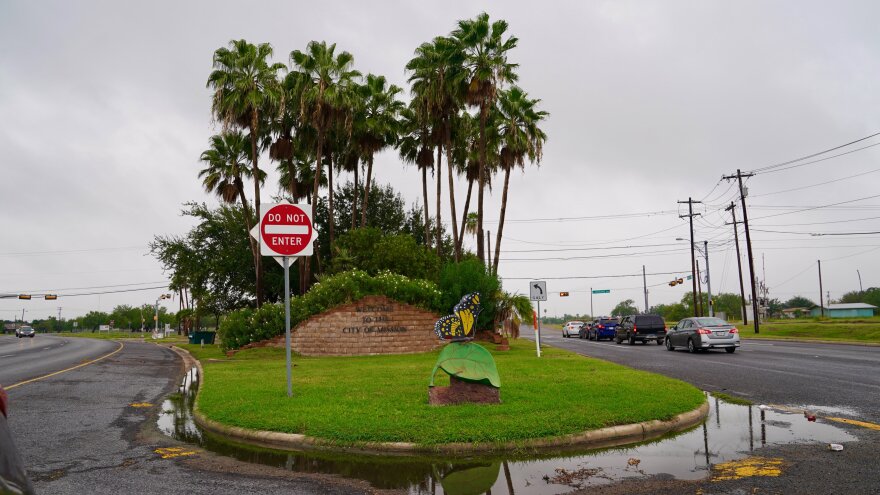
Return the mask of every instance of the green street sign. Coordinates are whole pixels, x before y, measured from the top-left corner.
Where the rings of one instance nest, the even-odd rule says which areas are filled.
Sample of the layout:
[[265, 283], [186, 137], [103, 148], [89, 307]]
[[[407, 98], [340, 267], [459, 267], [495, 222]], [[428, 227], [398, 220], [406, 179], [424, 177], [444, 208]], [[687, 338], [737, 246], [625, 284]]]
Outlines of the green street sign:
[[601, 294], [610, 293], [610, 290], [606, 290], [593, 290], [592, 293], [595, 294]]

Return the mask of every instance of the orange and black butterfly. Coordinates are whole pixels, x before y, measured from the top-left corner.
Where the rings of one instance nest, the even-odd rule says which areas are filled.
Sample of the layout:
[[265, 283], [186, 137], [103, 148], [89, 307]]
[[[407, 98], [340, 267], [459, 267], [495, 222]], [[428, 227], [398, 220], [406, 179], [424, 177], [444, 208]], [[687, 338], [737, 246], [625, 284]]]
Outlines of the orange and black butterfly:
[[472, 293], [464, 296], [460, 301], [453, 309], [454, 314], [445, 316], [436, 322], [435, 327], [435, 332], [441, 340], [456, 341], [466, 341], [474, 338], [476, 320], [481, 310], [479, 293]]

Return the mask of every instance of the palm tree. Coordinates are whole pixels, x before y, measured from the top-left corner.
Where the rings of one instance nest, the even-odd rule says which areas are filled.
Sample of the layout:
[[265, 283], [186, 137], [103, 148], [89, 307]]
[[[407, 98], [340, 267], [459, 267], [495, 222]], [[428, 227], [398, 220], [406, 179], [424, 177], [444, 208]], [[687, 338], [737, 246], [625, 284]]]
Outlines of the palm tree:
[[478, 107], [480, 120], [479, 149], [478, 208], [478, 258], [485, 263], [485, 253], [482, 233], [483, 229], [485, 176], [487, 172], [487, 142], [486, 129], [490, 111], [495, 101], [498, 89], [506, 82], [516, 82], [517, 76], [514, 70], [519, 65], [507, 62], [507, 53], [516, 46], [518, 39], [512, 36], [503, 39], [508, 26], [507, 21], [499, 20], [490, 24], [488, 15], [484, 12], [474, 19], [458, 21], [458, 28], [451, 34], [461, 44], [466, 56], [464, 66], [468, 74], [468, 84], [465, 101], [469, 105]]
[[429, 131], [422, 121], [417, 117], [417, 112], [412, 106], [418, 102], [413, 101], [410, 105], [402, 110], [400, 124], [400, 136], [398, 146], [400, 156], [405, 163], [414, 163], [422, 172], [425, 233], [425, 240], [426, 248], [430, 243], [430, 218], [428, 210], [427, 177], [427, 169], [433, 166], [433, 160], [432, 151], [429, 143], [430, 139]]
[[[431, 128], [432, 144], [437, 148], [436, 187], [436, 248], [439, 256], [441, 247], [441, 192], [441, 169], [443, 147], [446, 146], [453, 238], [454, 244], [458, 245], [457, 222], [454, 197], [454, 182], [451, 147], [452, 121], [462, 106], [462, 100], [465, 92], [466, 74], [463, 68], [464, 56], [461, 46], [454, 38], [438, 37], [429, 43], [424, 43], [416, 49], [415, 57], [408, 62], [406, 69], [412, 73], [409, 80], [412, 84], [413, 97], [420, 102], [417, 107], [422, 111], [420, 116]], [[460, 253], [456, 249], [456, 259], [460, 259]]]
[[[301, 118], [317, 131], [315, 162], [315, 171], [312, 202], [312, 216], [315, 217], [323, 162], [323, 149], [327, 131], [342, 117], [347, 120], [346, 125], [350, 126], [351, 120], [350, 115], [346, 115], [346, 110], [352, 103], [351, 87], [360, 73], [351, 69], [354, 57], [348, 52], [335, 53], [336, 45], [324, 42], [310, 41], [305, 52], [294, 50], [291, 54], [291, 61], [298, 71], [304, 75], [305, 83], [300, 102]], [[310, 259], [306, 259], [305, 278], [310, 281], [311, 269]], [[332, 209], [329, 213], [331, 220], [333, 216]]]
[[367, 165], [367, 174], [365, 179], [361, 217], [361, 226], [366, 227], [366, 214], [369, 201], [369, 195], [372, 179], [374, 155], [383, 149], [397, 144], [400, 127], [398, 119], [405, 106], [396, 96], [402, 91], [397, 85], [388, 84], [384, 76], [368, 74], [364, 85], [360, 86], [360, 94], [363, 104], [355, 123], [355, 141], [360, 152]]
[[[273, 54], [271, 46], [266, 43], [254, 45], [242, 39], [230, 41], [228, 48], [220, 48], [214, 52], [213, 61], [214, 69], [209, 76], [207, 86], [214, 90], [212, 105], [212, 112], [225, 128], [235, 127], [248, 129], [251, 143], [251, 158], [254, 181], [254, 202], [258, 210], [260, 203], [260, 182], [261, 172], [258, 165], [258, 141], [260, 137], [260, 124], [264, 114], [271, 113], [280, 101], [281, 95], [277, 79], [277, 73], [285, 68], [283, 64], [270, 64], [268, 60]], [[254, 249], [252, 242], [252, 247], [256, 271], [256, 301], [258, 308], [262, 303], [262, 262], [258, 249]]]
[[520, 325], [525, 321], [529, 321], [533, 319], [533, 311], [531, 303], [528, 297], [520, 294], [511, 294], [503, 291], [499, 291], [495, 299], [496, 303], [494, 327], [502, 323], [506, 336], [514, 338], [518, 338]]
[[539, 164], [542, 157], [543, 144], [547, 138], [546, 134], [537, 125], [548, 116], [548, 112], [536, 110], [539, 99], [529, 99], [528, 94], [518, 87], [514, 86], [508, 91], [501, 91], [497, 107], [499, 123], [498, 130], [501, 141], [501, 149], [499, 153], [499, 164], [505, 173], [499, 221], [496, 237], [493, 271], [497, 274], [498, 265], [501, 248], [502, 233], [505, 219], [510, 173], [514, 167], [524, 168], [526, 158], [533, 163]]

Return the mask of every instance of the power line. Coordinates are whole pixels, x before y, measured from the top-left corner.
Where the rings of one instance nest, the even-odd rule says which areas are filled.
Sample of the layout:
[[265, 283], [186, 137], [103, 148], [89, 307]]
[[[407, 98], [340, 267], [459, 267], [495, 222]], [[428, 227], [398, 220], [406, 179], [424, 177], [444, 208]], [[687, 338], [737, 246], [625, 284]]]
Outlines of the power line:
[[51, 292], [69, 290], [80, 290], [91, 289], [106, 288], [125, 287], [164, 283], [167, 281], [154, 281], [150, 282], [133, 283], [112, 285], [84, 287], [62, 288], [35, 289], [15, 291], [8, 291], [6, 292], [25, 293], [40, 292], [47, 291]]
[[859, 142], [864, 141], [877, 136], [880, 135], [880, 131], [868, 136], [831, 148], [795, 159], [767, 166], [755, 169], [750, 173], [759, 173], [774, 169], [812, 158], [839, 149], [846, 147]]
[[[541, 218], [523, 219], [507, 219], [504, 223], [536, 223], [557, 222], [580, 221], [596, 220], [617, 219], [648, 217], [672, 214], [677, 212], [674, 210], [666, 210], [662, 211], [633, 213], [574, 217]], [[497, 220], [487, 221], [483, 223], [498, 223]]]
[[830, 224], [847, 223], [876, 219], [880, 219], [880, 216], [874, 216], [872, 217], [868, 217], [853, 219], [818, 222], [795, 223], [777, 224], [762, 224], [757, 227], [773, 227], [782, 226], [786, 227], [791, 226], [824, 225]]
[[578, 251], [601, 250], [626, 249], [653, 247], [661, 247], [679, 245], [678, 243], [663, 243], [659, 244], [634, 245], [618, 246], [589, 247], [585, 248], [574, 247], [570, 248], [544, 249], [507, 250], [502, 251], [505, 253], [515, 253], [538, 252]]
[[805, 186], [766, 193], [754, 195], [750, 196], [753, 198], [785, 193], [817, 187], [841, 181], [866, 175], [878, 172], [880, 172], [880, 168], [861, 173], [823, 182]]
[[880, 231], [860, 232], [844, 232], [822, 233], [811, 232], [795, 231], [784, 231], [770, 230], [752, 229], [753, 231], [760, 232], [774, 233], [795, 234], [815, 236], [838, 236], [861, 235], [871, 235], [880, 234]]
[[506, 258], [499, 261], [504, 262], [536, 262], [559, 261], [566, 261], [592, 259], [599, 259], [623, 257], [634, 256], [651, 256], [679, 252], [687, 250], [687, 248], [680, 248], [678, 249], [640, 252], [634, 253], [621, 253], [602, 255], [565, 257], [545, 258]]
[[768, 218], [802, 212], [831, 207], [865, 200], [880, 197], [880, 194], [855, 199], [831, 204], [805, 208], [803, 209], [763, 216], [754, 218], [753, 220]]
[[[552, 277], [502, 277], [506, 280], [558, 280], [581, 279], [606, 279], [634, 277], [640, 277], [644, 275], [640, 272], [633, 274], [619, 274], [590, 276], [574, 276]], [[687, 270], [678, 270], [680, 271], [668, 272], [657, 272], [644, 274], [650, 276], [657, 275], [675, 275], [687, 272]]]
[[88, 252], [107, 251], [129, 250], [138, 249], [144, 249], [149, 246], [128, 246], [126, 247], [93, 248], [87, 249], [69, 250], [47, 251], [20, 252], [8, 253], [0, 253], [1, 257], [10, 256], [38, 256], [42, 255], [71, 254]]
[[791, 165], [787, 167], [767, 171], [761, 173], [770, 173], [779, 172], [803, 166], [821, 162], [860, 151], [866, 149], [871, 148], [876, 146], [880, 146], [880, 143], [870, 145], [860, 148], [828, 157], [812, 161], [794, 165]]

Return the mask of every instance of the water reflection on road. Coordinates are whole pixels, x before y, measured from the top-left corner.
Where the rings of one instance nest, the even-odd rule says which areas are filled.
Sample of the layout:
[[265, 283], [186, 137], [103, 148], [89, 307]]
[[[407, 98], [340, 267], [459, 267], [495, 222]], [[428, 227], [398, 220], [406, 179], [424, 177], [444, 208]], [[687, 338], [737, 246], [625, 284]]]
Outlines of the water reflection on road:
[[801, 414], [754, 406], [733, 405], [709, 396], [710, 412], [706, 422], [690, 431], [636, 446], [563, 454], [543, 454], [531, 457], [505, 457], [440, 459], [390, 456], [351, 455], [320, 452], [290, 452], [266, 449], [233, 443], [201, 430], [193, 421], [192, 408], [198, 383], [197, 370], [193, 369], [186, 376], [178, 392], [165, 401], [158, 422], [159, 429], [173, 438], [198, 445], [207, 450], [248, 462], [266, 464], [299, 472], [326, 473], [363, 480], [380, 489], [403, 489], [414, 495], [431, 494], [465, 495], [492, 492], [524, 495], [565, 493], [577, 488], [630, 478], [664, 475], [680, 479], [699, 479], [705, 477], [712, 465], [744, 458], [751, 451], [766, 445], [815, 442], [836, 443], [855, 441], [854, 437], [836, 426], [818, 421], [810, 422]]

